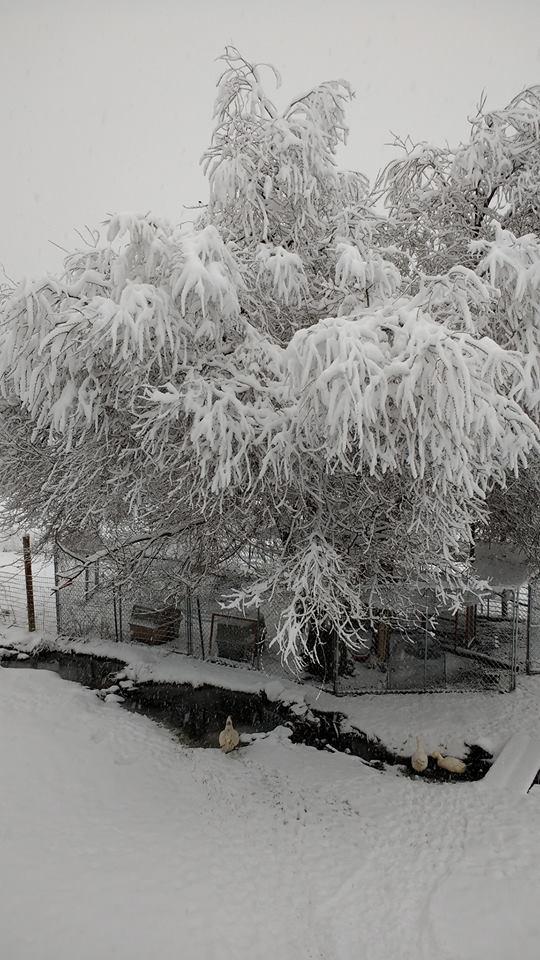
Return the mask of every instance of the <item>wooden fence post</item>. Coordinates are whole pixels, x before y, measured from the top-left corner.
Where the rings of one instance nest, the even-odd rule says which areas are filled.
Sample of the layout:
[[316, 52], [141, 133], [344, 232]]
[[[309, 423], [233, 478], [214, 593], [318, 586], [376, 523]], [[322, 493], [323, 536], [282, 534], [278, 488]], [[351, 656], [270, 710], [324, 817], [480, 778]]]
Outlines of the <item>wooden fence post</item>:
[[390, 640], [391, 630], [390, 625], [382, 621], [378, 621], [377, 626], [375, 650], [377, 658], [382, 662], [387, 662], [389, 658], [390, 648]]
[[36, 629], [33, 584], [31, 559], [30, 540], [29, 535], [23, 535], [23, 552], [26, 593], [28, 626], [29, 632], [34, 632]]
[[465, 646], [469, 648], [476, 639], [477, 617], [477, 609], [476, 605], [467, 605], [465, 609]]

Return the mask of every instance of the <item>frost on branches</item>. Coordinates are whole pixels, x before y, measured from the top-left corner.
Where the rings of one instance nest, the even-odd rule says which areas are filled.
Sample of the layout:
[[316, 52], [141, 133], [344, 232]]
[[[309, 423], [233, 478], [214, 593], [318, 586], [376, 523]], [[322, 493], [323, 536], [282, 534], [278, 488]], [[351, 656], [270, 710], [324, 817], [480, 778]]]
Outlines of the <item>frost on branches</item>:
[[[194, 581], [235, 558], [247, 582], [228, 602], [242, 607], [275, 595], [286, 599], [277, 641], [286, 659], [301, 662], [311, 635], [322, 630], [352, 646], [367, 621], [412, 616], [428, 595], [452, 604], [471, 583], [466, 559], [473, 527], [488, 523], [490, 498], [523, 474], [538, 450], [540, 251], [537, 237], [540, 99], [528, 90], [503, 111], [474, 119], [470, 142], [454, 150], [404, 144], [406, 157], [390, 166], [373, 194], [362, 174], [337, 169], [336, 148], [346, 142], [345, 106], [352, 94], [345, 81], [323, 83], [278, 111], [263, 89], [268, 68], [247, 63], [233, 47], [227, 49], [215, 107], [215, 131], [203, 159], [209, 182], [209, 202], [195, 223], [174, 226], [152, 215], [117, 215], [109, 221], [107, 240], [68, 256], [62, 277], [22, 283], [3, 301], [0, 343], [0, 477], [10, 517], [40, 524], [51, 537], [87, 530], [129, 554], [132, 569], [166, 541], [190, 558], [184, 575]], [[375, 202], [382, 191], [389, 206], [384, 217]]]

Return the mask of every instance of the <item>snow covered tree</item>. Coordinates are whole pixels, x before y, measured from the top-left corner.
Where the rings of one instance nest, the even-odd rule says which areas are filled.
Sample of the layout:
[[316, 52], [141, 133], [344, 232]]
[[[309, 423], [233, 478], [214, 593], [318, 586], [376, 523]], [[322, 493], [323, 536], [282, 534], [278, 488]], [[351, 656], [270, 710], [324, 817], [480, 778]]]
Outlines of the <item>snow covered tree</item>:
[[[507, 350], [516, 351], [524, 363], [524, 378], [511, 392], [538, 425], [540, 417], [540, 191], [540, 85], [520, 92], [505, 109], [486, 112], [484, 101], [472, 122], [469, 141], [453, 149], [401, 142], [403, 156], [389, 165], [377, 185], [388, 205], [387, 235], [396, 239], [401, 255], [407, 258], [409, 279], [438, 319], [479, 336], [487, 335]], [[503, 489], [495, 486], [488, 496], [488, 523], [482, 534], [518, 543], [531, 558], [540, 559], [540, 492], [537, 479], [540, 463], [534, 455], [529, 468]]]
[[[517, 145], [509, 120], [479, 120], [473, 128], [474, 150], [449, 155], [423, 148], [389, 170], [384, 185], [391, 211], [382, 218], [362, 174], [337, 169], [336, 150], [346, 139], [345, 106], [352, 93], [344, 81], [327, 82], [295, 99], [280, 113], [263, 89], [264, 66], [250, 64], [228, 47], [218, 88], [213, 138], [203, 160], [209, 183], [209, 202], [194, 223], [176, 227], [151, 215], [117, 215], [108, 223], [108, 242], [68, 256], [63, 277], [21, 284], [3, 304], [0, 339], [0, 478], [10, 517], [43, 524], [53, 536], [79, 528], [111, 534], [136, 558], [166, 542], [187, 545], [190, 578], [215, 569], [229, 557], [256, 557], [254, 573], [230, 603], [250, 604], [276, 594], [286, 599], [277, 641], [286, 659], [300, 662], [314, 633], [354, 645], [362, 622], [412, 616], [428, 590], [441, 602], [454, 602], [471, 582], [463, 554], [475, 524], [487, 522], [487, 497], [525, 466], [538, 448], [538, 430], [533, 418], [538, 390], [537, 354], [526, 357], [525, 342], [535, 350], [536, 238], [513, 235], [512, 228], [532, 226], [534, 194], [523, 168], [515, 169], [516, 186], [499, 152], [539, 152], [531, 121], [523, 121]], [[496, 170], [501, 180], [500, 207], [509, 210], [518, 195], [525, 199], [512, 219], [491, 225]], [[524, 97], [527, 111], [534, 112], [536, 100]]]

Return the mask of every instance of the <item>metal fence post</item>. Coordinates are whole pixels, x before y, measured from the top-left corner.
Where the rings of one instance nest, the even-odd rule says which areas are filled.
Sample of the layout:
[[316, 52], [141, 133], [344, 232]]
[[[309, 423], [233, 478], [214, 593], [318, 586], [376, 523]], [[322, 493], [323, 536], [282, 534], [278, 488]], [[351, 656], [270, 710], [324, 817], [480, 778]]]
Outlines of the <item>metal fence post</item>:
[[428, 648], [428, 609], [426, 606], [424, 621], [424, 667], [423, 688], [424, 694], [427, 689], [427, 670]]
[[526, 640], [526, 671], [527, 675], [531, 675], [531, 651], [530, 647], [531, 617], [532, 589], [530, 582], [527, 588], [528, 599], [527, 604]]
[[185, 632], [186, 636], [186, 651], [188, 656], [193, 656], [193, 640], [192, 617], [192, 606], [191, 589], [188, 585], [186, 588], [185, 602], [186, 616], [186, 628]]
[[31, 556], [30, 543], [30, 539], [29, 535], [24, 535], [22, 539], [23, 543], [23, 551], [26, 595], [27, 607], [28, 629], [31, 633], [36, 630], [35, 613], [33, 585]]
[[512, 591], [513, 603], [512, 632], [511, 665], [510, 691], [515, 691], [517, 680], [517, 645], [519, 629], [519, 606], [518, 602], [519, 596], [515, 589]]
[[118, 618], [117, 601], [117, 595], [116, 586], [113, 586], [112, 591], [113, 612], [114, 616], [115, 638], [117, 643], [119, 640]]
[[55, 600], [56, 622], [57, 634], [61, 636], [61, 606], [59, 586], [60, 582], [58, 554], [58, 547], [56, 543], [53, 549], [54, 578], [55, 588]]
[[122, 643], [124, 639], [123, 632], [123, 609], [122, 592], [122, 588], [120, 585], [118, 588], [118, 615], [119, 635], [119, 639]]

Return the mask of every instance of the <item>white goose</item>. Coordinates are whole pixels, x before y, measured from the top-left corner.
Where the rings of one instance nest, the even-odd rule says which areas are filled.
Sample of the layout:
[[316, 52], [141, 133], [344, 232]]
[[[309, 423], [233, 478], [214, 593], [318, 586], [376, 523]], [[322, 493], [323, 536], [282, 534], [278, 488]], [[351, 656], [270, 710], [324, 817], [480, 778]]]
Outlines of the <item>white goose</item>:
[[238, 732], [234, 729], [231, 716], [228, 716], [226, 721], [225, 728], [219, 733], [219, 745], [225, 753], [230, 752], [237, 748], [239, 743], [240, 737]]
[[437, 765], [441, 768], [456, 774], [463, 774], [466, 770], [466, 764], [460, 759], [450, 756], [443, 756], [439, 751], [435, 751], [430, 755], [437, 760]]
[[421, 773], [425, 771], [428, 765], [428, 757], [421, 738], [419, 735], [416, 739], [416, 749], [411, 757], [411, 765], [416, 772]]

